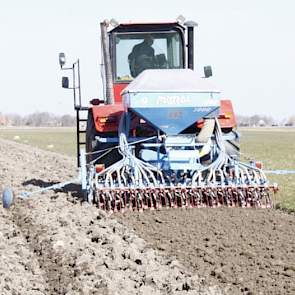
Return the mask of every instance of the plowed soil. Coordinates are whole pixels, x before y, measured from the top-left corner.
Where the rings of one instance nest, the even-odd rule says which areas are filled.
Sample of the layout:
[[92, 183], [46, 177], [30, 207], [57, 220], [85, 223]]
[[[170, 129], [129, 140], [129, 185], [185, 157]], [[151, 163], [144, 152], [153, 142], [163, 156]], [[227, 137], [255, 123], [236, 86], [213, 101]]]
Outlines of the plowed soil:
[[[0, 294], [30, 294], [129, 294], [225, 294], [217, 286], [208, 287], [205, 282], [193, 273], [188, 271], [174, 258], [161, 255], [150, 247], [131, 230], [95, 207], [79, 200], [78, 186], [73, 184], [66, 187], [61, 191], [50, 191], [46, 193], [33, 195], [27, 200], [16, 199], [15, 203], [8, 211], [0, 206]], [[76, 175], [74, 159], [4, 140], [0, 140], [0, 190], [6, 185], [12, 186], [16, 195], [25, 190], [35, 190], [63, 180], [67, 180]]]
[[220, 209], [176, 209], [147, 212], [143, 214], [125, 214], [118, 216], [125, 224], [132, 228], [155, 249], [169, 256], [174, 256], [189, 269], [205, 279], [207, 283], [219, 285], [229, 294], [295, 294], [295, 217], [276, 210], [228, 208]]
[[[231, 209], [219, 209], [173, 210], [151, 211], [141, 214], [133, 212], [108, 216], [93, 206], [80, 202], [78, 186], [73, 184], [62, 190], [33, 195], [29, 200], [17, 200], [10, 210], [0, 209], [0, 294], [248, 294], [295, 294], [295, 216], [273, 210]], [[0, 190], [6, 185], [12, 185], [17, 196], [21, 191], [37, 189], [63, 180], [67, 180], [76, 175], [75, 159], [0, 139]]]

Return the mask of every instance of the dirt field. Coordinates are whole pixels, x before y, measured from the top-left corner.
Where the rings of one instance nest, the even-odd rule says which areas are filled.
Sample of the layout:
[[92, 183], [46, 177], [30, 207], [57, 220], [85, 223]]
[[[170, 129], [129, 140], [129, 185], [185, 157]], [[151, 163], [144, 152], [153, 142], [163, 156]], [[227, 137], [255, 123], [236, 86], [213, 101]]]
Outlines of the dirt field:
[[[29, 200], [23, 201], [19, 199], [9, 211], [0, 206], [0, 294], [135, 294], [226, 294], [215, 287], [208, 287], [204, 281], [193, 273], [188, 271], [173, 257], [164, 257], [146, 245], [145, 241], [137, 236], [134, 232], [114, 219], [108, 217], [94, 206], [82, 203], [77, 199], [78, 193], [76, 185], [70, 185], [62, 192], [50, 192], [33, 197]], [[40, 150], [26, 145], [0, 140], [0, 165], [1, 169], [0, 178], [1, 191], [7, 183], [14, 188], [16, 194], [23, 190], [28, 190], [45, 186], [71, 177], [76, 174], [74, 166], [76, 159]]]
[[[117, 215], [110, 218], [93, 206], [82, 204], [78, 199], [78, 186], [70, 185], [61, 192], [49, 192], [25, 201], [18, 200], [10, 211], [0, 208], [0, 294], [7, 294], [295, 294], [295, 217], [278, 211], [229, 209], [193, 210], [168, 210], [148, 212], [141, 214]], [[21, 144], [0, 140], [0, 190], [7, 184], [13, 186], [16, 194], [23, 190], [29, 190], [70, 178], [76, 175], [74, 159]]]
[[166, 210], [134, 214], [126, 214], [116, 217], [132, 228], [154, 248], [163, 253], [170, 255], [176, 255], [177, 259], [192, 271], [205, 278], [206, 283], [219, 285], [230, 294], [295, 294], [295, 217], [276, 211], [231, 208], [216, 209]]

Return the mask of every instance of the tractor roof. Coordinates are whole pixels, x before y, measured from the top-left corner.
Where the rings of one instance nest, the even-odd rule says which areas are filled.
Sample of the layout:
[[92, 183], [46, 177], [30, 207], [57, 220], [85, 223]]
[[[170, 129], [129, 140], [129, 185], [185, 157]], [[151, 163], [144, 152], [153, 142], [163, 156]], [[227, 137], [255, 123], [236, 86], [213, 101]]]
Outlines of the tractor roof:
[[112, 24], [109, 28], [109, 32], [116, 31], [131, 31], [145, 28], [146, 29], [153, 29], [160, 28], [167, 29], [173, 27], [177, 27], [183, 29], [185, 29], [185, 27], [177, 21], [175, 20], [170, 20], [165, 21], [154, 21], [150, 22], [146, 21], [134, 21], [136, 22], [131, 21], [119, 23], [113, 27]]
[[120, 23], [120, 25], [126, 25], [124, 26], [132, 25], [130, 26], [135, 25], [147, 25], [152, 24], [150, 25], [160, 24], [158, 25], [165, 24], [180, 24], [180, 23], [174, 20], [168, 20], [166, 21], [151, 21], [153, 22], [149, 21], [129, 21]]

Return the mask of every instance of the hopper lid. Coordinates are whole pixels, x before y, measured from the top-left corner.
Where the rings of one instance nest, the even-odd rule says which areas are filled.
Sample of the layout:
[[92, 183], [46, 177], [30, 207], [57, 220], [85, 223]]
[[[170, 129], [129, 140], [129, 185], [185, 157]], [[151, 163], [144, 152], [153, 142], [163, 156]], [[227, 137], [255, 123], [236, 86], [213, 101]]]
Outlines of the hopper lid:
[[200, 77], [197, 72], [190, 69], [150, 69], [144, 71], [137, 77], [123, 90], [121, 94], [139, 92], [183, 92], [214, 92], [219, 93], [220, 91], [211, 83], [206, 79]]

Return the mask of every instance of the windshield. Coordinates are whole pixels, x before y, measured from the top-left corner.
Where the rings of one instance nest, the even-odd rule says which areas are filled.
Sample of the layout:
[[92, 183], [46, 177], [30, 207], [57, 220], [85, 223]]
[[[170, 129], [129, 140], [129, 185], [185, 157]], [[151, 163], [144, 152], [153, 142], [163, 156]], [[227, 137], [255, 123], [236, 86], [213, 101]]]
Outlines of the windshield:
[[182, 41], [179, 33], [174, 31], [170, 32], [134, 33], [117, 33], [115, 36], [115, 64], [116, 74], [115, 76], [117, 81], [129, 81], [136, 77], [145, 69], [170, 69], [183, 68], [183, 59], [182, 54], [183, 50], [182, 45]]

